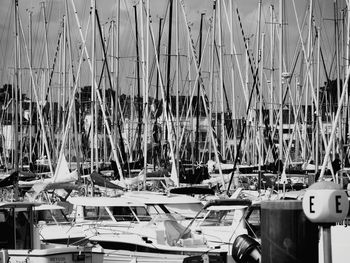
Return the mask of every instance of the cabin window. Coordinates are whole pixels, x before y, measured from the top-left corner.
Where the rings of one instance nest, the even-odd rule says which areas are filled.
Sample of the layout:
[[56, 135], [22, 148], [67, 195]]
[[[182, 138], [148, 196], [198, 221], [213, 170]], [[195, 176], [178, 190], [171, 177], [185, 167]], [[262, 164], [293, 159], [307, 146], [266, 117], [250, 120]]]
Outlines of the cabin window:
[[151, 216], [148, 213], [145, 207], [131, 207], [132, 211], [135, 213], [139, 220], [140, 221], [149, 221], [151, 220]]
[[0, 248], [8, 249], [16, 247], [14, 245], [14, 229], [13, 231], [14, 222], [13, 218], [11, 215], [10, 211], [6, 210], [0, 210]]
[[20, 211], [15, 213], [15, 219], [16, 225], [15, 223], [16, 229], [16, 249], [29, 249], [31, 245], [30, 224], [28, 211]]
[[44, 221], [48, 224], [55, 224], [56, 222], [63, 223], [68, 223], [69, 221], [68, 219], [62, 210], [58, 209], [59, 210], [56, 209], [52, 210], [40, 210], [35, 212], [35, 222]]
[[111, 220], [111, 219], [108, 213], [104, 207], [97, 207], [91, 206], [88, 206], [84, 207], [84, 219], [91, 220]]
[[113, 215], [117, 222], [118, 221], [137, 221], [137, 220], [129, 207], [110, 207], [111, 210]]
[[232, 221], [232, 215], [225, 210], [213, 210], [215, 211], [210, 211], [206, 218], [204, 220], [202, 224], [204, 226], [227, 226], [231, 225]]

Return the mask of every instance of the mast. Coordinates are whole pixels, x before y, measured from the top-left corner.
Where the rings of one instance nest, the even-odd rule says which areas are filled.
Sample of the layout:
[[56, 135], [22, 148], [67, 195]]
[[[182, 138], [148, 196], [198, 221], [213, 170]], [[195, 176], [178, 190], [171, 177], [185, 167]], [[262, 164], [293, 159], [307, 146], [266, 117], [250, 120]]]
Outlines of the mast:
[[225, 122], [224, 101], [224, 89], [223, 85], [224, 81], [223, 76], [223, 63], [222, 61], [223, 57], [222, 36], [222, 25], [221, 21], [222, 11], [222, 1], [224, 0], [219, 0], [218, 3], [218, 15], [219, 13], [218, 19], [219, 19], [218, 23], [219, 45], [218, 43], [219, 49], [219, 55], [218, 53], [219, 60], [219, 82], [221, 105], [220, 109], [221, 113], [221, 154], [222, 160], [226, 160], [226, 156], [225, 152], [226, 150], [225, 135]]
[[[173, 4], [173, 0], [169, 0], [170, 7], [169, 14], [169, 19], [168, 38], [168, 45], [167, 56], [168, 54], [167, 63], [167, 79], [166, 77], [167, 82], [166, 101], [167, 103], [171, 103], [170, 98], [170, 76], [171, 60], [171, 56], [172, 32], [172, 28]], [[165, 148], [164, 157], [165, 155], [165, 160], [167, 159], [168, 145], [168, 132], [167, 127], [166, 125], [165, 134], [165, 142], [166, 140]]]
[[180, 76], [180, 66], [179, 45], [179, 18], [178, 1], [176, 0], [175, 13], [176, 21], [175, 25], [176, 27], [175, 31], [176, 35], [176, 48], [175, 46], [176, 52], [176, 69], [177, 75], [176, 73], [177, 78], [176, 79], [176, 146], [176, 150], [175, 154], [176, 158], [176, 168], [177, 174], [179, 174], [180, 148], [180, 143], [179, 145], [180, 135], [180, 122], [179, 117], [180, 119], [179, 113], [180, 115], [179, 102], [179, 96]]
[[233, 18], [233, 14], [234, 12], [232, 2], [234, 1], [229, 1], [230, 19], [231, 32], [230, 33], [230, 43], [231, 63], [231, 68], [232, 94], [232, 129], [233, 135], [234, 151], [233, 158], [236, 154], [237, 152], [237, 148], [236, 127], [236, 109], [235, 103], [236, 105], [235, 98], [235, 79], [234, 75], [235, 75], [234, 65], [234, 61], [233, 57], [236, 56], [234, 49], [233, 29], [234, 23]]
[[136, 40], [136, 71], [137, 91], [137, 101], [138, 119], [137, 132], [138, 130], [137, 143], [137, 151], [138, 159], [140, 160], [142, 156], [141, 155], [141, 144], [142, 126], [141, 128], [142, 122], [142, 112], [141, 97], [141, 93], [140, 72], [139, 65], [140, 61], [139, 52], [139, 47], [138, 43], [139, 41], [138, 26], [137, 11], [137, 7], [138, 6], [134, 5], [135, 24]]
[[263, 79], [264, 59], [264, 45], [265, 35], [266, 34], [262, 33], [261, 40], [261, 50], [259, 51], [260, 55], [260, 62], [258, 65], [260, 66], [259, 71], [260, 69], [260, 82], [259, 103], [259, 158], [258, 162], [259, 170], [258, 187], [260, 191], [261, 187], [261, 172], [262, 174], [261, 167], [264, 162], [264, 153], [263, 155], [264, 146], [263, 148], [264, 142], [264, 135], [263, 128], [264, 130], [263, 117], [263, 95], [262, 97], [263, 89]]
[[[159, 147], [159, 135], [158, 120], [158, 116], [159, 104], [158, 106], [159, 98], [159, 80], [158, 76], [160, 73], [158, 67], [156, 69], [156, 82], [155, 107], [156, 117], [155, 115], [155, 120], [153, 128], [154, 138], [153, 136], [156, 145], [157, 145], [155, 150], [153, 146], [152, 148], [152, 152], [154, 165], [154, 170], [156, 169], [156, 165], [159, 160], [160, 153], [159, 152], [160, 148]], [[157, 56], [158, 64], [160, 64], [160, 54], [161, 34], [162, 22], [163, 18], [160, 18], [159, 21], [158, 35], [157, 52]]]
[[[198, 162], [200, 162], [200, 154], [199, 137], [200, 109], [201, 102], [200, 91], [200, 81], [198, 81], [197, 90], [197, 99], [196, 118], [196, 129], [195, 148], [195, 160]], [[201, 14], [199, 37], [199, 58], [198, 56], [199, 63], [201, 63], [202, 55], [202, 30], [204, 13]], [[199, 71], [199, 79], [201, 76], [201, 71]]]
[[318, 46], [317, 55], [317, 70], [316, 89], [316, 104], [317, 102], [316, 112], [315, 114], [317, 119], [316, 122], [316, 134], [315, 143], [316, 147], [315, 152], [315, 173], [318, 173], [319, 161], [319, 120], [318, 120], [321, 116], [320, 117], [319, 106], [319, 98], [320, 74], [320, 54], [321, 50], [320, 43], [320, 29], [318, 28], [316, 32], [317, 32], [317, 48]]
[[[208, 120], [209, 118], [208, 133], [209, 134], [210, 134], [212, 127], [212, 117], [213, 97], [214, 77], [214, 72], [215, 68], [214, 63], [215, 38], [216, 18], [216, 4], [217, 6], [216, 0], [214, 0], [213, 3], [213, 9], [212, 30], [212, 38], [210, 54], [211, 62], [210, 74], [209, 95], [209, 110], [208, 108], [209, 113]], [[210, 138], [209, 140], [208, 146], [209, 148], [209, 158], [211, 161], [212, 153], [212, 142]]]
[[[120, 57], [119, 59], [120, 51], [120, 0], [118, 0], [117, 3], [117, 27], [116, 46], [116, 53], [117, 51], [116, 58], [117, 58], [116, 65], [116, 77], [115, 96], [115, 121], [117, 125], [118, 131], [120, 126], [119, 125], [121, 118], [122, 117], [118, 115], [119, 105], [120, 107], [119, 100], [119, 85], [120, 75], [119, 77], [120, 71]], [[124, 142], [122, 142], [122, 146], [124, 150], [124, 154], [125, 153], [124, 144]], [[118, 138], [116, 134], [116, 143]], [[122, 140], [123, 139], [121, 135], [120, 140]], [[125, 160], [123, 161], [126, 161], [126, 157], [125, 155]], [[118, 132], [115, 133], [118, 134]]]
[[13, 166], [16, 172], [19, 170], [18, 151], [18, 124], [19, 126], [18, 119], [18, 102], [17, 104], [18, 96], [18, 90], [19, 78], [18, 74], [19, 60], [19, 44], [18, 23], [18, 0], [15, 0], [14, 14], [14, 18], [15, 44], [15, 51], [14, 72], [14, 96], [13, 100], [14, 106], [14, 118], [14, 149], [12, 159], [13, 159]]
[[[141, 45], [141, 57], [142, 77], [142, 81], [144, 109], [143, 119], [144, 121], [144, 132], [143, 136], [144, 148], [143, 156], [144, 160], [144, 167], [145, 173], [143, 179], [143, 188], [146, 189], [146, 185], [147, 163], [147, 148], [148, 142], [147, 138], [148, 132], [148, 99], [149, 101], [148, 94], [148, 72], [147, 63], [145, 60], [145, 46], [144, 42], [143, 9], [143, 2], [141, 1], [139, 2], [140, 14], [140, 19], [141, 37], [140, 41]], [[146, 13], [148, 16], [149, 12], [149, 1], [147, 0], [146, 7]], [[146, 58], [148, 58], [148, 38], [147, 36], [146, 45], [146, 49], [147, 51]], [[147, 19], [147, 25], [146, 27], [148, 30], [149, 26], [149, 19]]]
[[[303, 141], [304, 139], [304, 144], [307, 145], [308, 136], [307, 135], [308, 114], [309, 96], [308, 91], [309, 93], [309, 83], [312, 88], [313, 85], [312, 74], [309, 74], [307, 80], [306, 84], [305, 99], [305, 106], [304, 127], [304, 136]], [[311, 55], [312, 43], [312, 20], [313, 4], [313, 0], [310, 0], [309, 28], [308, 37], [307, 61], [308, 65], [309, 63], [309, 69], [311, 73], [312, 71]], [[307, 152], [306, 154], [307, 147], [304, 147], [304, 148], [302, 157], [305, 162], [307, 159]]]
[[[279, 103], [280, 110], [279, 129], [279, 158], [282, 162], [283, 154], [283, 86], [282, 82], [283, 62], [283, 36], [284, 32], [283, 29], [283, 25], [284, 21], [283, 20], [284, 0], [280, 0], [279, 7], [279, 21], [280, 19], [279, 28], [279, 33], [280, 37], [279, 48], [279, 88], [280, 88], [279, 93]], [[280, 170], [280, 168], [277, 169]]]
[[[339, 35], [338, 14], [338, 1], [334, 0], [334, 16], [335, 36], [335, 47], [336, 67], [336, 75], [337, 81], [336, 79], [337, 87], [337, 107], [339, 104], [340, 96], [341, 94], [340, 71], [341, 71], [340, 66], [340, 62], [339, 41]], [[338, 144], [340, 157], [341, 161], [342, 159], [342, 121], [339, 121], [339, 131], [337, 134], [339, 145]], [[335, 158], [335, 151], [333, 151], [333, 158]]]
[[[258, 95], [257, 93], [257, 100], [259, 107], [259, 123], [256, 122], [258, 129], [259, 142], [258, 147], [258, 188], [260, 192], [261, 184], [261, 166], [263, 159], [262, 153], [263, 145], [263, 137], [262, 112], [263, 107], [262, 106], [262, 94], [263, 72], [263, 66], [260, 62], [263, 56], [260, 49], [260, 39], [261, 21], [260, 23], [261, 17], [261, 6], [262, 0], [259, 0], [258, 5], [258, 24], [256, 40], [257, 40], [256, 49], [257, 68], [256, 75], [256, 79], [257, 77], [260, 69], [260, 80], [261, 81], [257, 80], [257, 91], [259, 91], [259, 85], [260, 87], [260, 91]], [[263, 34], [262, 39], [265, 38]]]
[[[74, 103], [73, 126], [72, 124], [74, 131], [74, 137], [76, 162], [77, 167], [80, 167], [80, 158], [81, 154], [80, 147], [78, 131], [78, 122], [76, 118], [77, 114], [76, 115], [75, 99], [74, 99], [73, 98]], [[69, 89], [75, 85], [76, 79], [74, 76], [74, 71], [72, 51], [72, 44], [71, 39], [70, 32], [68, 29], [66, 34], [68, 43], [67, 46], [69, 47], [68, 52], [69, 50], [69, 59], [70, 63], [69, 72]], [[66, 21], [67, 29], [71, 28], [70, 27], [70, 24], [67, 0], [65, 0], [65, 5]], [[73, 97], [75, 96], [73, 92], [72, 93], [71, 93]], [[81, 116], [80, 114], [77, 116]]]
[[270, 110], [270, 114], [269, 119], [270, 117], [269, 123], [270, 121], [270, 127], [273, 127], [274, 104], [274, 69], [275, 71], [274, 64], [274, 60], [275, 40], [275, 34], [274, 15], [274, 6], [272, 5], [270, 6], [271, 18], [271, 23], [270, 27], [271, 37], [270, 46], [271, 44], [270, 50], [271, 48], [270, 55], [271, 64], [270, 77], [270, 104], [271, 102]]
[[[49, 80], [49, 61], [48, 42], [48, 30], [47, 26], [48, 22], [47, 23], [46, 13], [45, 2], [41, 2], [43, 11], [44, 26], [45, 46], [46, 69], [44, 76], [45, 76], [45, 86], [47, 86], [47, 90], [48, 94], [45, 96], [48, 96], [50, 108], [50, 116], [51, 120], [54, 120], [53, 116], [52, 103], [52, 94], [50, 89], [49, 88], [50, 85]], [[53, 131], [53, 125], [51, 125], [51, 128], [49, 125], [50, 137], [53, 136], [54, 132]], [[50, 151], [47, 152], [48, 159], [50, 159]], [[48, 124], [50, 125], [49, 121]]]
[[[91, 122], [90, 126], [91, 148], [91, 173], [93, 173], [94, 169], [94, 157], [95, 137], [94, 131], [95, 123], [94, 125], [95, 109], [95, 89], [94, 91], [95, 85], [94, 86], [95, 80], [95, 14], [96, 4], [95, 0], [91, 0], [91, 9], [90, 11], [92, 27], [91, 48], [91, 62], [92, 66], [91, 75]], [[93, 190], [92, 193], [93, 195]]]
[[[29, 122], [29, 162], [32, 163], [32, 149], [33, 151], [32, 142], [32, 113], [33, 115], [32, 108], [32, 91], [33, 85], [32, 87], [32, 82], [30, 82], [30, 93], [29, 112], [29, 117], [30, 115]], [[30, 62], [30, 67], [32, 67], [32, 53], [33, 55], [32, 48], [32, 11], [29, 11], [29, 38]]]

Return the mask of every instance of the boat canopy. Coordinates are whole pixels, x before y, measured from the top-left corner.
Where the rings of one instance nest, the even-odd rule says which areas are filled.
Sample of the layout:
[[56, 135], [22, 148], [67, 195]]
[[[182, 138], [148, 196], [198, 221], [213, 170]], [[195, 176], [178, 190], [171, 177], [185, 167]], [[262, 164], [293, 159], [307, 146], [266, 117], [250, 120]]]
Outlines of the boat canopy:
[[105, 207], [117, 207], [136, 206], [140, 206], [145, 207], [145, 205], [141, 202], [127, 198], [123, 196], [119, 197], [71, 197], [67, 199], [67, 201], [74, 205], [86, 206]]
[[41, 205], [41, 203], [29, 202], [0, 202], [0, 208], [7, 208], [5, 209], [12, 208], [24, 208], [26, 209]]
[[215, 191], [213, 189], [205, 187], [198, 187], [200, 186], [195, 187], [191, 186], [193, 187], [182, 187], [174, 188], [170, 189], [170, 193], [177, 194], [193, 195], [197, 194], [208, 195], [215, 195]]
[[212, 206], [250, 206], [252, 203], [252, 201], [248, 199], [214, 199], [216, 200], [211, 200], [207, 202], [204, 206], [205, 209], [207, 209]]
[[34, 211], [52, 210], [64, 210], [65, 208], [65, 207], [53, 204], [42, 204], [38, 206], [36, 206], [34, 207]]
[[176, 194], [172, 194], [168, 195], [160, 193], [141, 191], [137, 192], [129, 192], [124, 195], [127, 197], [133, 199], [133, 200], [142, 202], [146, 204], [146, 205], [155, 204], [187, 204], [200, 203], [202, 202], [198, 199], [191, 196]]
[[247, 205], [225, 205], [221, 206], [211, 206], [207, 208], [207, 210], [212, 211], [229, 211], [233, 210], [244, 209], [248, 207]]

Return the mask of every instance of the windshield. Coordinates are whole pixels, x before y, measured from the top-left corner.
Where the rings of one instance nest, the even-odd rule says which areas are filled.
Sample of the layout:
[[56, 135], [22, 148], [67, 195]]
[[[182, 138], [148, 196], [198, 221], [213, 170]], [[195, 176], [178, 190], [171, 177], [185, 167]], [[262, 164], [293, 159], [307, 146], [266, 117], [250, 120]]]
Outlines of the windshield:
[[66, 216], [63, 210], [59, 209], [55, 209], [53, 210], [44, 210], [34, 211], [34, 220], [35, 222], [44, 221], [47, 223], [57, 223], [55, 222], [62, 223], [68, 223], [69, 221]]
[[142, 221], [149, 221], [152, 219], [151, 218], [147, 211], [145, 207], [140, 206], [138, 207], [110, 207], [110, 209], [116, 221], [135, 221], [133, 222]]
[[[169, 211], [167, 212], [171, 213], [178, 214], [188, 219], [189, 218], [193, 218], [201, 211], [202, 207], [203, 207], [201, 203], [188, 203], [190, 204], [185, 203], [187, 204], [167, 204], [163, 206]], [[200, 212], [202, 213], [198, 216], [200, 217], [202, 217], [204, 216], [204, 212]]]
[[213, 210], [208, 212], [207, 216], [206, 216], [201, 224], [203, 226], [227, 226], [231, 225], [234, 218], [234, 211], [230, 210]]
[[84, 208], [84, 219], [89, 220], [106, 220], [104, 221], [112, 220], [112, 219], [107, 212], [105, 207], [86, 206]]

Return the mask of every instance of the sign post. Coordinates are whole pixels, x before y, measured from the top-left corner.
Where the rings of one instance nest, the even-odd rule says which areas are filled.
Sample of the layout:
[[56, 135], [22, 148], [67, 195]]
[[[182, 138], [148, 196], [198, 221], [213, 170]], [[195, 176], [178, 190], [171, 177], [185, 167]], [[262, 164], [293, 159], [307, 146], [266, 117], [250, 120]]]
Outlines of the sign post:
[[349, 201], [345, 191], [341, 187], [341, 186], [332, 182], [318, 182], [311, 185], [307, 190], [303, 198], [302, 204], [304, 213], [309, 220], [318, 224], [321, 226], [323, 237], [324, 263], [332, 263], [331, 236], [331, 226], [337, 222], [344, 220], [349, 211]]

